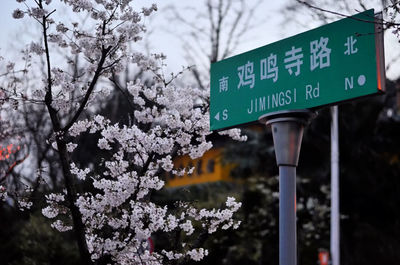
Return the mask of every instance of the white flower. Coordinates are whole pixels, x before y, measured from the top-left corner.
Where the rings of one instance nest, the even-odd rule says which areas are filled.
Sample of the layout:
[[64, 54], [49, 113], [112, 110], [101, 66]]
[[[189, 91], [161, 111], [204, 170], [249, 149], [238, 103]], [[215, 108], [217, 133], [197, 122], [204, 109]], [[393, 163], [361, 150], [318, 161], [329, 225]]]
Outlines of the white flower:
[[68, 31], [68, 29], [63, 23], [59, 23], [58, 25], [57, 23], [56, 30], [57, 32], [64, 33]]
[[56, 141], [55, 141], [51, 143], [52, 148], [56, 150], [58, 150], [58, 146]]
[[51, 224], [51, 227], [54, 228], [60, 232], [64, 232], [72, 230], [73, 228], [72, 226], [68, 226], [64, 224], [61, 220], [57, 220]]
[[87, 130], [91, 125], [92, 124], [88, 121], [86, 120], [82, 120], [73, 124], [73, 125], [69, 130], [69, 134], [72, 136], [77, 136], [83, 132], [87, 131]]
[[98, 146], [100, 149], [111, 150], [111, 147], [108, 142], [106, 138], [102, 138], [98, 140]]
[[41, 19], [46, 15], [47, 11], [41, 8], [32, 8], [30, 11], [30, 16], [31, 14], [34, 18], [38, 19]]
[[63, 40], [61, 35], [57, 34], [49, 34], [48, 37], [48, 41], [51, 42], [59, 43], [63, 41], [61, 40]]
[[78, 145], [73, 143], [68, 143], [67, 146], [67, 151], [69, 152], [73, 152], [74, 150]]
[[84, 170], [82, 170], [76, 167], [75, 163], [71, 163], [71, 173], [77, 176], [77, 178], [81, 180], [85, 180], [87, 175], [90, 171], [89, 167]]
[[194, 230], [192, 223], [190, 220], [186, 220], [186, 222], [184, 223], [179, 225], [181, 229], [182, 227], [183, 231], [185, 231], [187, 235], [189, 235], [193, 234]]
[[31, 42], [30, 47], [30, 51], [39, 55], [43, 54], [44, 52], [44, 50], [40, 44], [33, 42]]
[[1, 185], [0, 186], [0, 201], [5, 201], [7, 197], [7, 191], [5, 187]]
[[42, 214], [46, 217], [52, 219], [50, 218], [55, 218], [59, 213], [57, 209], [53, 207], [49, 206], [46, 207], [42, 209]]
[[162, 253], [170, 260], [174, 260], [179, 259], [184, 256], [182, 255], [184, 254], [179, 253], [175, 253], [172, 251], [168, 251], [162, 250]]
[[65, 196], [63, 194], [59, 194], [51, 193], [52, 194], [45, 195], [46, 200], [49, 202], [61, 202], [65, 200]]
[[9, 62], [6, 67], [8, 72], [10, 72], [14, 70], [15, 63], [11, 62]]
[[241, 130], [236, 128], [232, 129], [231, 129], [218, 132], [220, 135], [227, 135], [231, 137], [233, 139], [239, 141], [247, 141], [247, 136], [245, 135], [241, 135]]
[[24, 17], [24, 12], [22, 10], [18, 9], [14, 10], [14, 11], [12, 15], [14, 19], [19, 19]]
[[161, 159], [160, 162], [161, 166], [165, 171], [170, 172], [173, 168], [173, 162], [170, 155], [167, 155], [167, 157]]
[[208, 255], [208, 250], [202, 249], [204, 248], [201, 248], [197, 249], [193, 249], [187, 252], [187, 253], [190, 257], [192, 259], [195, 261], [199, 261], [203, 259], [204, 257]]
[[[69, 139], [83, 134], [97, 141], [97, 147], [108, 152], [105, 157], [91, 161], [87, 168], [78, 168], [76, 161], [70, 164], [70, 173], [79, 180], [85, 180], [85, 184], [75, 203], [81, 214], [85, 229], [88, 249], [94, 262], [107, 254], [117, 264], [147, 264], [160, 265], [168, 259], [182, 259], [187, 257], [197, 261], [209, 254], [206, 249], [190, 249], [190, 241], [201, 228], [210, 233], [223, 229], [237, 228], [241, 222], [234, 221], [234, 215], [242, 205], [233, 198], [227, 198], [226, 207], [219, 209], [199, 209], [181, 202], [179, 214], [173, 209], [151, 203], [151, 193], [162, 188], [165, 184], [159, 175], [164, 171], [180, 175], [193, 172], [194, 168], [174, 169], [174, 154], [187, 155], [194, 159], [202, 156], [213, 144], [208, 140], [209, 130], [209, 115], [206, 104], [209, 97], [209, 91], [186, 86], [179, 80], [164, 80], [163, 66], [165, 57], [162, 53], [150, 56], [138, 52], [128, 55], [130, 44], [140, 40], [146, 29], [142, 18], [158, 10], [156, 5], [137, 11], [133, 10], [132, 0], [63, 0], [66, 6], [92, 20], [89, 24], [57, 21], [58, 15], [45, 16], [50, 12], [42, 8], [28, 6], [28, 12], [19, 11], [12, 16], [20, 18], [26, 13], [40, 22], [45, 18], [52, 56], [59, 49], [67, 59], [66, 63], [61, 62], [51, 69], [52, 107], [56, 110], [62, 125], [69, 124], [68, 120], [75, 114], [87, 92], [95, 72], [101, 69], [98, 81], [85, 107], [86, 120], [81, 117], [69, 128], [64, 140], [68, 139], [67, 151], [72, 152], [80, 141]], [[131, 120], [127, 123], [115, 123], [95, 113], [103, 106], [98, 102], [103, 102], [114, 87], [108, 82], [112, 75], [125, 72], [126, 64], [135, 64], [143, 74], [144, 82], [138, 79], [127, 84], [129, 102], [133, 103], [134, 111], [129, 113]], [[47, 205], [42, 210], [43, 215], [54, 220], [52, 227], [60, 231], [72, 230], [69, 203], [65, 203], [66, 193], [45, 195]], [[152, 235], [165, 232], [172, 234], [181, 230], [186, 234], [180, 250], [161, 250], [157, 253], [149, 253], [144, 242]], [[36, 58], [45, 53], [43, 40], [38, 39], [29, 45], [23, 55], [29, 67], [33, 67], [46, 58]], [[21, 94], [28, 89], [33, 99], [43, 100], [49, 87], [46, 75], [31, 87], [20, 86], [14, 89]], [[245, 140], [238, 130], [231, 130], [223, 134], [237, 140]], [[4, 199], [7, 193], [0, 185], [0, 199]], [[7, 68], [12, 71], [15, 65], [9, 64]], [[27, 1], [27, 5], [34, 5], [36, 1]], [[79, 58], [79, 68], [73, 58]], [[98, 68], [100, 59], [105, 63]], [[40, 1], [51, 5], [50, 0]], [[109, 52], [104, 56], [105, 47]], [[46, 129], [50, 123], [45, 121]], [[26, 202], [23, 206], [31, 205]], [[38, 71], [31, 74], [42, 73]]]
[[30, 201], [23, 199], [22, 200], [18, 200], [18, 205], [20, 210], [23, 211], [26, 209], [30, 209], [32, 206], [34, 204]]

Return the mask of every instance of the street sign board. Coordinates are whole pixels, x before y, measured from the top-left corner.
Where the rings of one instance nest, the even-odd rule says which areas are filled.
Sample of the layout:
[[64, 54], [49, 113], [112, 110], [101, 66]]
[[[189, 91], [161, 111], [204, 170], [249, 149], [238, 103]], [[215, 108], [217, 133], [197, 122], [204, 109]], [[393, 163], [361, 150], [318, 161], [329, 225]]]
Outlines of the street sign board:
[[382, 30], [374, 18], [374, 10], [372, 9], [358, 14], [282, 40], [211, 64], [210, 103], [210, 130], [218, 130], [236, 126], [256, 121], [264, 114], [285, 110], [305, 109], [334, 104], [340, 102], [378, 93], [383, 91], [385, 79]]

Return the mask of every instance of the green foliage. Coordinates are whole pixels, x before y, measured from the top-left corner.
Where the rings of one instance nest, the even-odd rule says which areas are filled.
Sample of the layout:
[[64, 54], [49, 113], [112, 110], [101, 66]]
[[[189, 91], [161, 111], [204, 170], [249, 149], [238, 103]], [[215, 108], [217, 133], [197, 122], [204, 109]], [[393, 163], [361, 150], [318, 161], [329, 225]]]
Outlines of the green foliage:
[[[67, 233], [62, 234], [51, 228], [48, 220], [42, 216], [39, 211], [29, 216], [28, 214], [21, 214], [7, 207], [2, 207], [2, 216], [7, 216], [7, 223], [2, 223], [3, 228], [1, 234], [2, 241], [0, 245], [0, 257], [2, 264], [17, 265], [71, 265], [80, 264], [78, 252], [71, 234]], [[3, 215], [6, 211], [8, 215]]]

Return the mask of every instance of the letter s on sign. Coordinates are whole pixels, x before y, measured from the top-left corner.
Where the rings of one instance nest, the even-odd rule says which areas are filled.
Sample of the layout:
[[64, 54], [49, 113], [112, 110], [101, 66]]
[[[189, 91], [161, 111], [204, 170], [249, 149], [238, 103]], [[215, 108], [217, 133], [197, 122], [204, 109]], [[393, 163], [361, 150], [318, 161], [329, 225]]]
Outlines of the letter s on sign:
[[223, 118], [222, 116], [223, 120], [227, 120], [228, 118], [228, 110], [226, 109], [224, 110], [223, 111]]

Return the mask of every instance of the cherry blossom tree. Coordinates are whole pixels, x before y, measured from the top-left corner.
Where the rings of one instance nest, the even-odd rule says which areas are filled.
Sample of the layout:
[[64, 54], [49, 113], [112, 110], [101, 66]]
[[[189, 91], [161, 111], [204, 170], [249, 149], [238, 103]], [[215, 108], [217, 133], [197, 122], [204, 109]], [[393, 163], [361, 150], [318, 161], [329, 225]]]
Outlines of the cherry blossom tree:
[[[161, 54], [145, 55], [139, 51], [128, 53], [130, 45], [139, 42], [146, 33], [144, 18], [158, 10], [155, 4], [137, 11], [133, 8], [131, 0], [60, 0], [75, 15], [62, 19], [52, 0], [16, 0], [22, 5], [11, 14], [16, 19], [27, 17], [41, 27], [41, 34], [25, 48], [21, 62], [11, 65], [4, 81], [8, 83], [2, 90], [6, 98], [15, 105], [15, 109], [22, 109], [28, 104], [35, 104], [37, 109], [46, 110], [42, 117], [51, 129], [47, 139], [48, 147], [58, 154], [60, 167], [59, 174], [64, 183], [63, 191], [52, 191], [44, 197], [47, 204], [42, 210], [43, 215], [52, 220], [52, 227], [62, 232], [73, 229], [83, 264], [145, 264], [184, 263], [190, 260], [198, 261], [208, 254], [208, 250], [201, 247], [201, 235], [213, 233], [219, 229], [237, 228], [240, 222], [231, 219], [241, 204], [229, 196], [223, 209], [198, 209], [195, 204], [177, 202], [174, 208], [156, 204], [151, 201], [151, 193], [163, 188], [162, 172], [169, 172], [179, 175], [194, 169], [175, 169], [172, 160], [175, 155], [189, 155], [193, 159], [201, 156], [213, 146], [208, 139], [209, 132], [208, 117], [208, 91], [195, 88], [176, 85], [181, 74], [164, 75], [165, 56]], [[115, 79], [130, 64], [136, 65], [145, 73], [150, 82], [137, 79], [126, 84], [131, 104], [129, 124], [113, 123], [103, 116], [96, 114], [100, 102], [104, 102], [116, 84]], [[72, 161], [72, 152], [92, 152], [96, 150], [85, 150], [76, 144], [82, 134], [96, 139], [98, 151], [111, 154], [85, 168], [81, 168], [79, 161]], [[180, 240], [169, 249], [163, 249], [151, 253], [147, 248], [147, 239], [156, 232], [178, 236]], [[223, 133], [237, 140], [246, 140], [237, 129]], [[86, 18], [85, 23], [74, 22], [74, 17], [80, 15]], [[29, 208], [32, 204], [26, 203], [22, 205]], [[59, 54], [70, 54], [66, 58]]]

